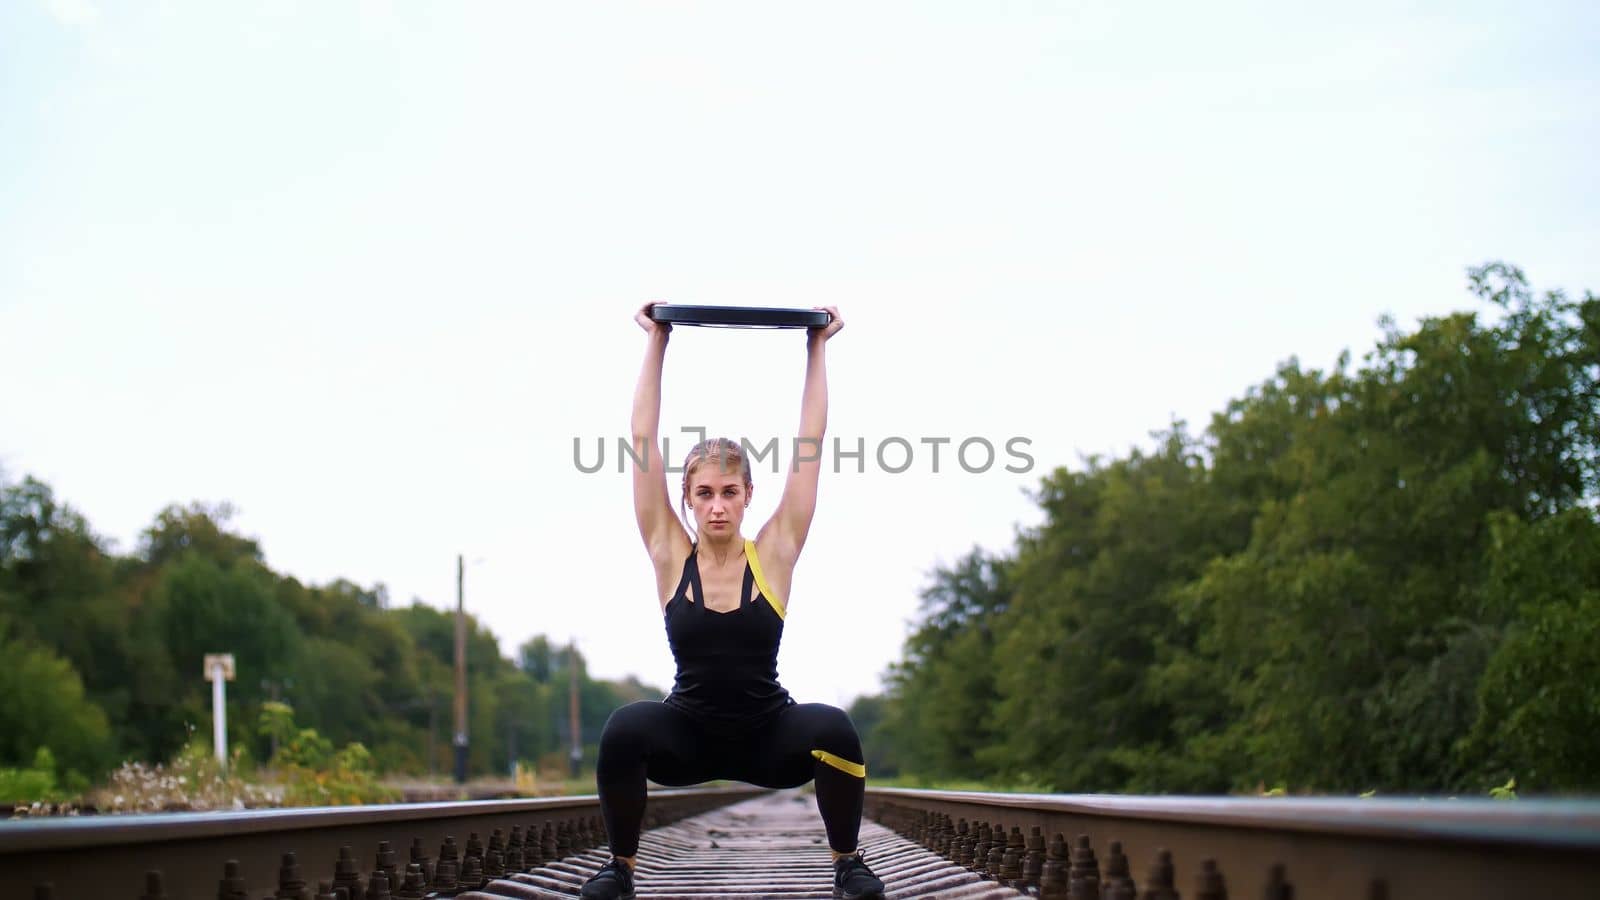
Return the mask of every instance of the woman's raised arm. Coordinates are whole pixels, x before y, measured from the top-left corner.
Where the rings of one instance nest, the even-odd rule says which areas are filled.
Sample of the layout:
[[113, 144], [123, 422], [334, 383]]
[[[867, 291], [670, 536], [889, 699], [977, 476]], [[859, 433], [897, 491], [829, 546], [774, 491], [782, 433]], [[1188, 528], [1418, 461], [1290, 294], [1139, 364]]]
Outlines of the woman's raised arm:
[[686, 555], [688, 548], [688, 537], [669, 500], [664, 464], [658, 446], [662, 371], [671, 325], [656, 322], [649, 316], [650, 308], [660, 301], [645, 304], [636, 314], [635, 320], [648, 335], [645, 354], [634, 396], [631, 427], [631, 437], [633, 449], [633, 495], [637, 523], [646, 548], [656, 567], [659, 581], [680, 548]]
[[777, 555], [779, 564], [791, 569], [802, 548], [814, 514], [828, 411], [828, 391], [825, 362], [825, 343], [844, 326], [843, 320], [836, 307], [819, 307], [831, 314], [829, 325], [807, 330], [807, 361], [799, 427], [796, 435], [795, 454], [778, 507], [758, 538], [764, 547], [769, 545]]

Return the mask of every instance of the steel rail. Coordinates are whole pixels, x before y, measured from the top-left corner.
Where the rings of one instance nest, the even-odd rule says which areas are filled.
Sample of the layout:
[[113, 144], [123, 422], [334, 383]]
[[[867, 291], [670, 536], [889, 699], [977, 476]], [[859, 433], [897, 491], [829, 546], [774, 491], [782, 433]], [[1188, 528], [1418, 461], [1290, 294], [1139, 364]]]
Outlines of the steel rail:
[[[1010, 869], [1033, 871], [1014, 880], [1047, 896], [1069, 897], [1073, 882], [1094, 874], [1093, 897], [1167, 898], [1165, 880], [1183, 896], [1205, 900], [1224, 897], [1365, 900], [1369, 898], [1515, 898], [1600, 897], [1600, 804], [1592, 801], [1539, 801], [1145, 797], [1141, 796], [1002, 794], [877, 788], [868, 790], [867, 815], [946, 857], [995, 877], [1010, 850], [1019, 858]], [[979, 825], [1002, 826], [1003, 839], [982, 848], [986, 859], [974, 861]]]
[[[1029, 894], [1051, 900], [1217, 900], [1264, 897], [1268, 900], [1399, 900], [1403, 898], [1558, 898], [1600, 896], [1600, 803], [1584, 801], [1418, 801], [1279, 798], [1265, 799], [1015, 794], [869, 789], [861, 844], [888, 885], [888, 900], [918, 897], [986, 898]], [[568, 897], [606, 858], [595, 796], [535, 800], [146, 816], [113, 816], [0, 823], [0, 900], [36, 900], [35, 884], [54, 882], [51, 900], [114, 898], [165, 900], [278, 898], [316, 900], [319, 882], [336, 874], [356, 897]], [[640, 865], [640, 897], [825, 897], [828, 872], [819, 817], [811, 797], [725, 788], [651, 793]], [[376, 873], [402, 883], [410, 837], [423, 857], [413, 873], [432, 890], [369, 894]], [[161, 888], [140, 893], [144, 872], [155, 867], [164, 873]], [[224, 878], [224, 860], [237, 860], [231, 880]], [[439, 872], [456, 869], [455, 883]]]
[[[521, 846], [524, 831], [531, 864], [555, 860], [605, 842], [596, 795], [557, 798], [226, 812], [112, 815], [0, 821], [0, 900], [99, 900], [103, 898], [174, 900], [221, 897], [246, 900], [272, 895], [290, 896], [299, 882], [305, 900], [315, 898], [319, 881], [354, 874], [364, 884], [375, 871], [387, 868], [392, 894], [400, 892], [413, 851], [426, 860], [425, 873], [430, 886], [437, 879], [438, 860], [454, 853], [460, 880], [474, 841], [486, 845], [499, 841], [502, 868], [514, 828]], [[761, 794], [760, 788], [721, 788], [651, 791], [646, 825], [654, 827]], [[152, 890], [147, 873], [159, 871], [159, 888]]]

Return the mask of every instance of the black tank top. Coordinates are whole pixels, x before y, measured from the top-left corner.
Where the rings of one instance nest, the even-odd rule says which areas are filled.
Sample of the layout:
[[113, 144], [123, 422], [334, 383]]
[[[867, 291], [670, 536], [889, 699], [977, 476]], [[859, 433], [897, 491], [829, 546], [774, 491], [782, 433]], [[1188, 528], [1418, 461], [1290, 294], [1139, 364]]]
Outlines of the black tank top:
[[[681, 710], [721, 734], [736, 735], [760, 726], [772, 715], [795, 702], [777, 680], [777, 656], [784, 623], [782, 601], [770, 595], [761, 572], [754, 541], [745, 540], [746, 561], [739, 607], [726, 613], [706, 609], [697, 561], [698, 543], [687, 558], [679, 585], [664, 610], [665, 629], [677, 666], [674, 687], [664, 703]], [[764, 590], [754, 591], [758, 579]]]

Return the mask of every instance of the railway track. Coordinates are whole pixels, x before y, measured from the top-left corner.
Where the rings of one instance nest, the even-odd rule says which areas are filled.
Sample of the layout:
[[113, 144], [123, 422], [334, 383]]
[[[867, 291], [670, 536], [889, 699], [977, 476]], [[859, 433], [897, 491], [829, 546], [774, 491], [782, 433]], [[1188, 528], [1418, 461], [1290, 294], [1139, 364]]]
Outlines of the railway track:
[[[605, 843], [597, 800], [593, 795], [555, 798], [227, 812], [88, 816], [0, 822], [0, 900], [255, 900], [270, 896], [283, 900], [317, 900], [321, 882], [346, 889], [347, 900], [367, 900], [379, 874], [385, 884], [377, 899], [412, 900], [416, 897], [454, 896], [504, 874], [571, 857]], [[652, 791], [645, 825], [653, 828], [764, 793], [755, 787]]]
[[[867, 814], [959, 864], [981, 866], [1005, 880], [1017, 871], [1044, 896], [1080, 900], [1223, 900], [1227, 897], [1274, 900], [1538, 900], [1561, 898], [1600, 898], [1600, 803], [1589, 801], [1491, 801], [1274, 798], [1270, 799], [998, 794], [870, 789]], [[977, 862], [986, 824], [991, 836], [984, 862]], [[1003, 846], [992, 835], [1004, 833]]]
[[[860, 845], [894, 899], [921, 897], [985, 900], [1031, 895], [1066, 900], [1334, 900], [1600, 898], [1600, 803], [1183, 798], [998, 794], [870, 789]], [[574, 897], [582, 881], [608, 859], [594, 796], [552, 799], [154, 816], [110, 816], [0, 823], [0, 900], [256, 900], [337, 900], [339, 887], [353, 900], [411, 900], [434, 897], [492, 900]], [[810, 793], [723, 789], [652, 792], [638, 875], [639, 897], [655, 900], [696, 897], [830, 898], [826, 843]]]

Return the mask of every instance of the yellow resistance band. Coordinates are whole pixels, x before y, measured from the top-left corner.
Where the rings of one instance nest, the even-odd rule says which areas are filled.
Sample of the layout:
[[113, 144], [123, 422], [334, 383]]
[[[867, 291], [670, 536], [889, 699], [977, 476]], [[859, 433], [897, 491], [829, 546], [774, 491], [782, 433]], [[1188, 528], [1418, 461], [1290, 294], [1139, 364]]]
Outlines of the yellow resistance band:
[[816, 749], [810, 752], [813, 757], [845, 773], [865, 780], [866, 772], [865, 764], [853, 762], [844, 758], [820, 749]]
[[786, 608], [783, 600], [774, 593], [766, 581], [757, 553], [754, 541], [746, 539], [745, 543], [746, 553], [752, 572], [754, 580], [762, 595], [768, 599], [769, 603], [781, 619], [786, 619]]

